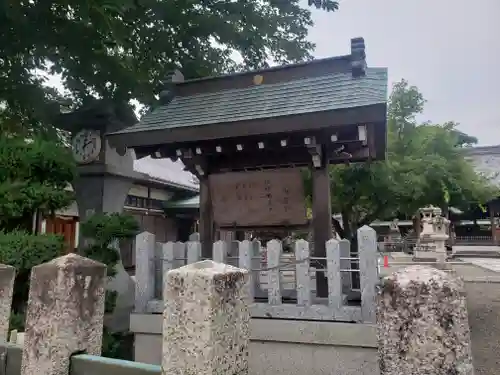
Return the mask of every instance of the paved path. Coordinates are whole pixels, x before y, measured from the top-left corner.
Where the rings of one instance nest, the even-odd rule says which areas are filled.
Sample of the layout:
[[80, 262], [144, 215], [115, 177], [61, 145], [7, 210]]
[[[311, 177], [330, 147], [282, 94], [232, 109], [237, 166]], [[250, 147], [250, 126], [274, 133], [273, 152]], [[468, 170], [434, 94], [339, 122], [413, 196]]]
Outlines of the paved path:
[[[492, 271], [500, 273], [500, 259], [496, 258], [488, 258], [484, 257], [480, 258], [469, 257], [457, 258], [466, 263], [470, 263], [479, 267]], [[500, 246], [462, 246], [458, 245], [454, 246], [454, 251], [461, 252], [474, 253], [475, 251], [480, 252], [496, 251], [500, 252]]]
[[[500, 258], [488, 258], [460, 257], [456, 259], [465, 263], [463, 264], [471, 264], [496, 273], [500, 273]], [[397, 265], [398, 262], [407, 262], [411, 264], [413, 256], [398, 252], [399, 253], [386, 253], [389, 257], [389, 264], [390, 268], [383, 268], [383, 256], [380, 257], [379, 262], [379, 272], [384, 275], [392, 272], [399, 268], [404, 267], [401, 265]], [[499, 249], [498, 247], [486, 246], [460, 246], [460, 250], [464, 249], [468, 252], [475, 251], [481, 252], [486, 250]]]
[[496, 258], [458, 258], [462, 261], [466, 263], [470, 263], [477, 266], [496, 272], [500, 273], [500, 259]]
[[472, 246], [454, 245], [453, 248], [454, 251], [458, 251], [458, 252], [462, 251], [467, 252], [472, 252], [479, 251], [477, 252], [490, 251], [500, 251], [500, 246], [491, 246], [482, 245]]

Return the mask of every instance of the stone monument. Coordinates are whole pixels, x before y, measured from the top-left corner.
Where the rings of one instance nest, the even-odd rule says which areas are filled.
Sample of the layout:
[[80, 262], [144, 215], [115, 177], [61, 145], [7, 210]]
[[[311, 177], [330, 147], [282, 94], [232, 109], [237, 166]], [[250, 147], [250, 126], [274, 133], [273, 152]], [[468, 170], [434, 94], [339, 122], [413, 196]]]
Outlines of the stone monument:
[[377, 302], [377, 332], [379, 352], [380, 375], [473, 375], [470, 332], [463, 281], [451, 273], [431, 267], [419, 265], [413, 265], [397, 272], [383, 279]]
[[8, 338], [9, 324], [9, 318], [11, 310], [13, 295], [14, 282], [16, 274], [16, 271], [14, 267], [8, 265], [0, 264], [0, 339], [6, 342]]
[[78, 352], [84, 352], [91, 355], [101, 355], [106, 275], [106, 265], [75, 254], [69, 254], [32, 268], [25, 326], [25, 335], [23, 347], [21, 375], [65, 375], [69, 374], [71, 355]]

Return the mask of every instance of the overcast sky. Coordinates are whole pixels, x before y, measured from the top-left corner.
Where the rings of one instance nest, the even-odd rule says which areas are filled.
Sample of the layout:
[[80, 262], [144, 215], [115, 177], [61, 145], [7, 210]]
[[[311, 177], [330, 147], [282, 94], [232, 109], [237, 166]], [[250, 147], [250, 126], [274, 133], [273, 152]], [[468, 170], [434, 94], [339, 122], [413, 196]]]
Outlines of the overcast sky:
[[[421, 120], [439, 123], [452, 120], [460, 123], [460, 130], [478, 138], [480, 145], [500, 145], [500, 21], [500, 0], [340, 0], [340, 10], [335, 13], [329, 13], [311, 8], [315, 25], [310, 31], [310, 40], [316, 43], [315, 58], [350, 54], [350, 39], [354, 37], [365, 37], [368, 65], [374, 67], [388, 67], [390, 84], [403, 78], [419, 88], [428, 102]], [[58, 78], [52, 77], [50, 84], [61, 87]], [[306, 8], [308, 0], [302, 0]]]
[[500, 21], [500, 0], [341, 0], [339, 11], [334, 14], [313, 10], [315, 25], [310, 32], [310, 39], [317, 44], [315, 57], [326, 57], [334, 55], [349, 54], [351, 37], [365, 37], [368, 66], [388, 67], [390, 83], [404, 78], [420, 89], [427, 101], [422, 120], [430, 120], [437, 123], [452, 120], [460, 123], [460, 130], [478, 138], [480, 145], [500, 144]]

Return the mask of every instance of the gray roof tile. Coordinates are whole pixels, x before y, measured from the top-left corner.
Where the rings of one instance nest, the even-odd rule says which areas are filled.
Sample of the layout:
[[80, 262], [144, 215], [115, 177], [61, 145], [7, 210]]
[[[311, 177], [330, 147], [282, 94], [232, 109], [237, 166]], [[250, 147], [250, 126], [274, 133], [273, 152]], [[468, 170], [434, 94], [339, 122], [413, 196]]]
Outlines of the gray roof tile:
[[183, 163], [179, 160], [175, 162], [167, 158], [157, 159], [153, 159], [149, 156], [143, 158], [134, 160], [134, 171], [145, 174], [151, 178], [183, 187], [185, 187], [190, 190], [199, 190], [199, 183], [194, 175], [184, 169]]
[[466, 158], [470, 161], [475, 168], [476, 172], [480, 173], [486, 177], [492, 179], [491, 182], [493, 184], [500, 187], [500, 146], [488, 146], [486, 147], [474, 147], [469, 149], [465, 149]]
[[353, 78], [351, 73], [337, 73], [273, 84], [265, 84], [242, 89], [233, 89], [182, 97], [176, 97], [167, 105], [162, 106], [145, 115], [138, 124], [122, 130], [116, 133], [129, 133], [154, 130], [205, 125], [227, 122], [234, 122], [255, 119], [301, 114], [379, 104], [387, 102], [388, 76], [386, 68], [367, 68], [365, 77]]

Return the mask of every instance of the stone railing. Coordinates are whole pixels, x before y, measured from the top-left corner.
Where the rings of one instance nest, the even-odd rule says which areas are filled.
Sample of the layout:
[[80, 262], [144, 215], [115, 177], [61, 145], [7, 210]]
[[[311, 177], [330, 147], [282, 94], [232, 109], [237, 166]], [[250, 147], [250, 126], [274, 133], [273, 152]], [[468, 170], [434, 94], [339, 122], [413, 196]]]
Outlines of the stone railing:
[[[326, 258], [314, 257], [308, 242], [303, 240], [295, 241], [292, 253], [284, 253], [282, 243], [276, 240], [269, 241], [265, 248], [257, 241], [247, 241], [215, 242], [213, 248], [213, 261], [230, 264], [251, 271], [251, 288], [252, 304], [250, 309], [252, 317], [271, 317], [293, 319], [328, 320], [366, 322], [375, 322], [375, 287], [378, 281], [376, 232], [371, 228], [367, 226], [359, 229], [357, 235], [358, 251], [356, 256], [351, 256], [349, 241], [332, 239], [326, 243]], [[163, 309], [162, 290], [162, 276], [170, 270], [201, 260], [201, 245], [198, 241], [157, 243], [153, 234], [145, 232], [138, 235], [136, 239], [136, 305], [136, 312], [162, 313]], [[327, 277], [328, 292], [326, 296], [319, 296], [316, 292], [316, 275], [323, 271]]]

